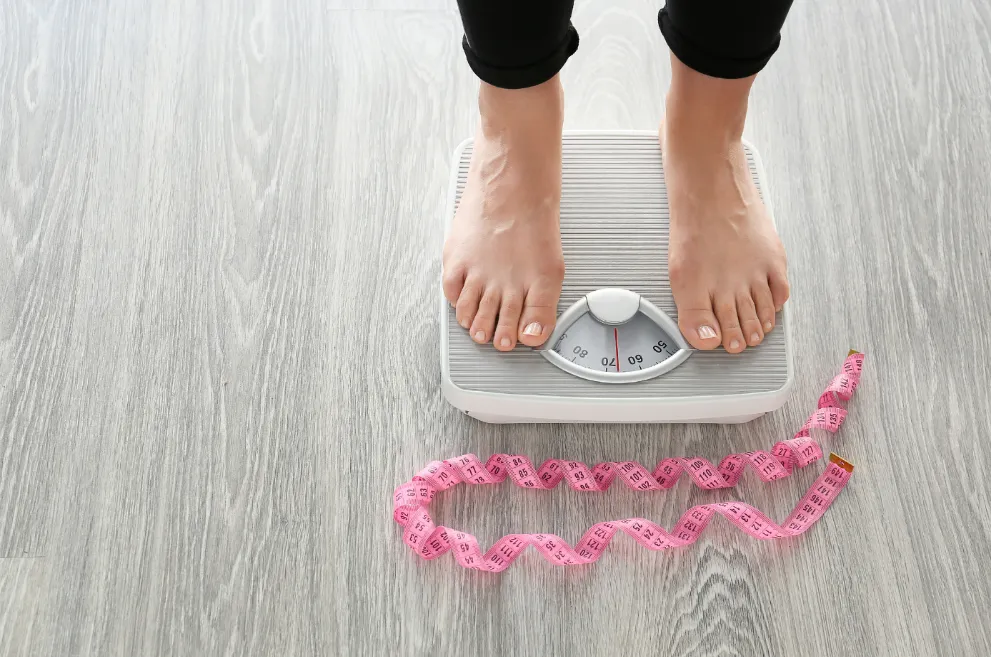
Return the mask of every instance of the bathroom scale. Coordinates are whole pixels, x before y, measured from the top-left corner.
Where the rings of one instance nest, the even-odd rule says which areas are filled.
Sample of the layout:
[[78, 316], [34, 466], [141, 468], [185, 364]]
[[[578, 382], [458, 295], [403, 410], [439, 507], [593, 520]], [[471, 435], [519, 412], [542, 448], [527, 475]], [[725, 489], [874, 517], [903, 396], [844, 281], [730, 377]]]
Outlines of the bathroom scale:
[[[457, 322], [455, 312], [440, 291], [440, 347], [443, 395], [454, 407], [485, 423], [742, 423], [778, 408], [787, 400], [793, 381], [787, 308], [777, 314], [775, 329], [758, 345], [738, 354], [693, 350], [680, 333], [667, 271], [668, 211], [661, 152], [656, 132], [617, 132], [565, 132], [563, 142], [562, 190], [560, 221], [566, 272], [554, 331], [542, 348], [519, 345], [511, 352], [498, 352], [491, 344], [477, 345]], [[472, 146], [471, 138], [456, 149], [444, 222], [449, 227], [466, 181]], [[750, 143], [744, 142], [750, 173], [773, 218], [759, 154]]]

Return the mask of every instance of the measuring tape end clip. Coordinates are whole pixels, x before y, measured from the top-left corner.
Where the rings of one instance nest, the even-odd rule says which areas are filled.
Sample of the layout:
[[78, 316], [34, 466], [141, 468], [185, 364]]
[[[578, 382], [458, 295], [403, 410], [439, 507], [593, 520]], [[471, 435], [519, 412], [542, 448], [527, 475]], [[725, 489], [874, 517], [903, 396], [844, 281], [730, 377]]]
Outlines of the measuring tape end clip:
[[854, 465], [841, 457], [834, 453], [830, 453], [829, 462], [838, 466], [849, 473], [852, 473], [854, 469]]

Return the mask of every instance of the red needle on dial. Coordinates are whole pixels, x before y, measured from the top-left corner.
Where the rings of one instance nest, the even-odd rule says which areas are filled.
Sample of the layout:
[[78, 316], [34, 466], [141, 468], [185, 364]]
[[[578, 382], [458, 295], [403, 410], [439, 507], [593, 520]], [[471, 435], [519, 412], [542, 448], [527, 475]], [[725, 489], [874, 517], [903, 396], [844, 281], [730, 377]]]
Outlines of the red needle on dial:
[[620, 363], [618, 343], [618, 329], [614, 327], [614, 336], [616, 355], [616, 369], [618, 373], [620, 370]]

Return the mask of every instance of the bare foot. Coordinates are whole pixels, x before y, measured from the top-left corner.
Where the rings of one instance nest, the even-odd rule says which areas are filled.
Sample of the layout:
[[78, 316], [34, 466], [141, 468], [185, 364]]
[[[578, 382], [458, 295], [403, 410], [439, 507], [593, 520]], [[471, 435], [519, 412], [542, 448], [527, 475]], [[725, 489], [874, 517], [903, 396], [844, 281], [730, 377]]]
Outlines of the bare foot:
[[483, 84], [478, 99], [482, 117], [475, 138], [467, 182], [443, 250], [443, 287], [446, 298], [456, 308], [456, 318], [478, 344], [492, 341], [497, 350], [510, 351], [519, 342], [534, 347], [544, 344], [553, 329], [564, 273], [559, 223], [561, 184], [561, 133], [563, 121], [563, 94], [558, 77], [535, 87], [508, 91]]
[[697, 349], [710, 350], [722, 345], [728, 352], [737, 353], [759, 344], [775, 324], [775, 314], [789, 297], [785, 251], [752, 180], [741, 141], [748, 94], [753, 78], [738, 80], [718, 80], [690, 70], [672, 56], [672, 84], [667, 100], [666, 116], [661, 128], [664, 168], [670, 211], [669, 274], [681, 331], [689, 343]]

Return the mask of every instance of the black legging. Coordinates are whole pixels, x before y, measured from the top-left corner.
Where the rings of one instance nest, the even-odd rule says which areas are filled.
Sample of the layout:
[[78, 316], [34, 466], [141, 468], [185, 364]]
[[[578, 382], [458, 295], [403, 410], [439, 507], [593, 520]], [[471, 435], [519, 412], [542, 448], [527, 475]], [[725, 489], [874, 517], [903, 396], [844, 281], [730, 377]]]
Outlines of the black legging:
[[[465, 33], [463, 45], [469, 64], [480, 79], [496, 87], [515, 89], [537, 85], [553, 77], [578, 47], [578, 34], [570, 22], [574, 0], [458, 0]], [[657, 17], [660, 29], [672, 53], [685, 65], [701, 73], [718, 78], [743, 78], [756, 74], [764, 67], [780, 44], [780, 31], [793, 0], [669, 0]]]

